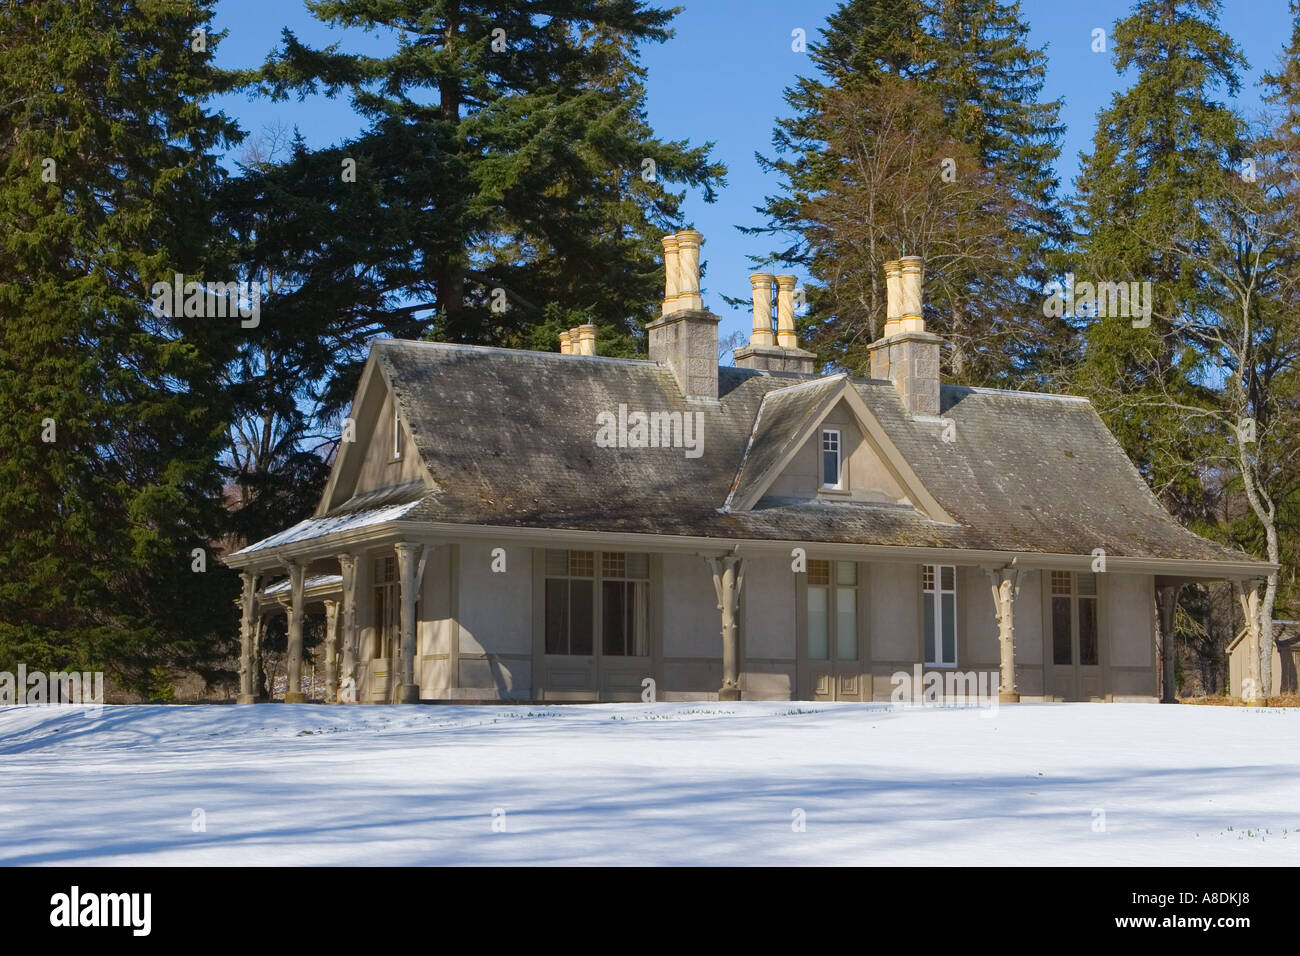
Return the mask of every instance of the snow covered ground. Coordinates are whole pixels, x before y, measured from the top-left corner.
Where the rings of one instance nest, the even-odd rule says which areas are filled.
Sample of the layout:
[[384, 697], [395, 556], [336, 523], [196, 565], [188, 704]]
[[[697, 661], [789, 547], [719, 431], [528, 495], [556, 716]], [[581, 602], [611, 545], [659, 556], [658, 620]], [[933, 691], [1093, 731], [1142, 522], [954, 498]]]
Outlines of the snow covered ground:
[[998, 710], [891, 709], [887, 704], [742, 703], [541, 707], [330, 707], [307, 705], [106, 707], [96, 719], [68, 709], [0, 709], [0, 863], [6, 864], [1018, 864], [1298, 864], [1300, 856], [1300, 711], [1157, 705], [1018, 705]]

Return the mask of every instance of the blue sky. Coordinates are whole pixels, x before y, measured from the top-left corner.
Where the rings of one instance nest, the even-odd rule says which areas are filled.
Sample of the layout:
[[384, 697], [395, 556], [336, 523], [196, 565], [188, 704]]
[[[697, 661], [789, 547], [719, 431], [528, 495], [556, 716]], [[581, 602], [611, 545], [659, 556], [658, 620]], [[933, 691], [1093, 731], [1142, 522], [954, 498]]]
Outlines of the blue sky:
[[[684, 9], [675, 22], [676, 37], [666, 43], [644, 49], [650, 122], [661, 138], [715, 142], [714, 156], [729, 166], [728, 186], [713, 205], [689, 195], [685, 208], [687, 220], [704, 234], [708, 274], [704, 288], [706, 306], [723, 317], [722, 334], [750, 328], [749, 315], [726, 305], [722, 294], [748, 298], [748, 255], [771, 251], [761, 237], [743, 237], [735, 227], [761, 223], [754, 209], [778, 184], [758, 170], [754, 151], [769, 153], [773, 122], [788, 114], [781, 93], [797, 76], [812, 69], [808, 55], [792, 51], [792, 30], [801, 29], [814, 40], [836, 0], [678, 0]], [[1090, 149], [1096, 113], [1133, 79], [1116, 75], [1110, 53], [1092, 52], [1093, 29], [1104, 28], [1109, 36], [1114, 22], [1131, 12], [1129, 0], [1095, 0], [1087, 5], [1051, 0], [1023, 0], [1022, 8], [1031, 30], [1031, 43], [1048, 51], [1044, 99], [1065, 98], [1062, 119], [1067, 128], [1058, 170], [1067, 192], [1077, 170], [1079, 152]], [[301, 0], [218, 0], [216, 26], [230, 32], [218, 51], [221, 66], [254, 67], [278, 44], [281, 29], [287, 26], [312, 46], [342, 41], [349, 49], [385, 50], [383, 36], [328, 29], [310, 16]], [[1259, 110], [1258, 76], [1272, 69], [1291, 30], [1286, 0], [1226, 0], [1220, 23], [1242, 48], [1250, 64], [1237, 105], [1249, 116]], [[252, 135], [275, 122], [298, 127], [310, 145], [340, 142], [361, 128], [346, 99], [275, 103], [238, 96], [223, 98], [218, 104]]]

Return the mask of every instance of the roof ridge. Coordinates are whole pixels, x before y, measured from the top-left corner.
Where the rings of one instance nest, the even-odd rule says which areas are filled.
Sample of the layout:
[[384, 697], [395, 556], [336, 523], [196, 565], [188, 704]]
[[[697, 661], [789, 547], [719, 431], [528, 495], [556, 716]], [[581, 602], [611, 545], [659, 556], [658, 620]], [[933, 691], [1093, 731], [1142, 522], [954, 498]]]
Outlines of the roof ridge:
[[444, 351], [476, 352], [512, 356], [536, 356], [561, 361], [592, 361], [604, 363], [625, 364], [641, 366], [661, 367], [662, 363], [654, 362], [648, 359], [633, 359], [609, 356], [564, 354], [556, 352], [454, 343], [439, 342], [382, 337], [372, 341], [372, 347], [414, 347]]
[[846, 371], [827, 376], [823, 376], [764, 392], [763, 401], [770, 397], [813, 386], [823, 385], [838, 380], [842, 382], [851, 379]]
[[1002, 389], [986, 387], [958, 385], [954, 384], [943, 384], [940, 388], [955, 389], [960, 389], [981, 394], [1007, 395], [1011, 396], [1091, 404], [1091, 400], [1087, 397], [1058, 393], [1048, 393], [1014, 389]]

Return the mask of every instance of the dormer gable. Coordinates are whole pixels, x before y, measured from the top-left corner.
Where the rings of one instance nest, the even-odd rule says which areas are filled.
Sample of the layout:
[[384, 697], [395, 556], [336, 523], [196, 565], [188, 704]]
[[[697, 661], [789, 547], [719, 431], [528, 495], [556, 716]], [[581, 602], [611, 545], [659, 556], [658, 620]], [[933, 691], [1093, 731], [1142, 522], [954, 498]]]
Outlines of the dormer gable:
[[363, 372], [353, 404], [343, 422], [340, 446], [316, 515], [323, 516], [360, 496], [373, 497], [375, 493], [394, 488], [433, 487], [433, 481], [422, 458], [404, 409], [376, 349], [372, 351]]
[[748, 511], [765, 498], [824, 499], [910, 506], [935, 521], [952, 524], [953, 519], [925, 488], [845, 373], [768, 392], [760, 407], [748, 446], [723, 511]]

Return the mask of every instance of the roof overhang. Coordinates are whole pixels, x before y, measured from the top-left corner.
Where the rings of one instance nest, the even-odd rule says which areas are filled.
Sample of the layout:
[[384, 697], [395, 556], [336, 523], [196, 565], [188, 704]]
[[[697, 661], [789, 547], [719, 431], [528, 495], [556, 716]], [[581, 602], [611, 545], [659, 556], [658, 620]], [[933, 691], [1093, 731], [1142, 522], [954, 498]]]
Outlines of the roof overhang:
[[[854, 557], [860, 560], [887, 563], [943, 563], [995, 567], [1015, 566], [1022, 569], [1091, 570], [1096, 559], [1092, 554], [1071, 554], [822, 542], [809, 540], [733, 538], [466, 524], [433, 521], [396, 519], [249, 553], [239, 553], [222, 558], [227, 565], [255, 570], [280, 567], [287, 558], [307, 560], [379, 546], [392, 541], [404, 540], [435, 544], [489, 540], [533, 547], [614, 548], [664, 553], [707, 554], [737, 553], [789, 555], [793, 547], [829, 557]], [[1263, 577], [1279, 567], [1244, 556], [1241, 561], [1106, 556], [1107, 572], [1174, 576], [1188, 581], [1247, 580]]]

